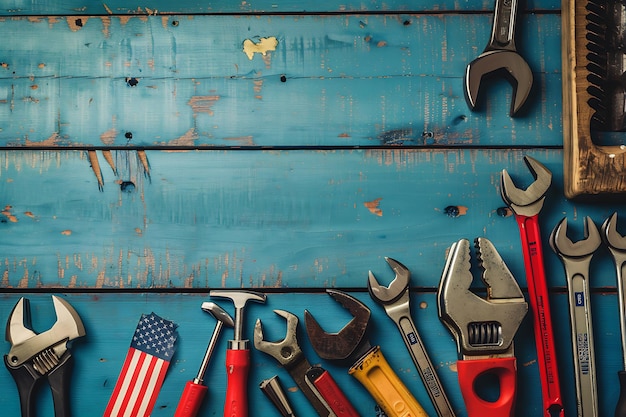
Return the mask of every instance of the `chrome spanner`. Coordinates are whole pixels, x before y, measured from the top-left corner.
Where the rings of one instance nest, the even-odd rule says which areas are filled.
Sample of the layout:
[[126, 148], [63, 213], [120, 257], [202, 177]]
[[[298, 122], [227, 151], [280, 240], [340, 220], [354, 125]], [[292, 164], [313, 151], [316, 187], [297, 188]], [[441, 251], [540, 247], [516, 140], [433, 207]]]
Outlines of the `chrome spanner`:
[[578, 413], [578, 417], [598, 417], [598, 398], [591, 312], [590, 301], [589, 267], [593, 255], [602, 242], [599, 231], [590, 217], [585, 217], [584, 226], [584, 232], [585, 238], [573, 243], [567, 236], [567, 218], [563, 218], [559, 224], [555, 227], [550, 237], [550, 244], [552, 248], [562, 261], [565, 269], [568, 292], [571, 332], [571, 338], [574, 361], [575, 379]]
[[392, 258], [384, 258], [397, 275], [387, 288], [380, 285], [371, 271], [369, 272], [368, 289], [372, 299], [383, 306], [387, 314], [396, 324], [402, 335], [403, 339], [437, 412], [439, 417], [455, 417], [452, 407], [444, 391], [438, 376], [432, 364], [412, 319], [410, 309], [410, 296], [409, 292], [410, 272], [404, 265]]

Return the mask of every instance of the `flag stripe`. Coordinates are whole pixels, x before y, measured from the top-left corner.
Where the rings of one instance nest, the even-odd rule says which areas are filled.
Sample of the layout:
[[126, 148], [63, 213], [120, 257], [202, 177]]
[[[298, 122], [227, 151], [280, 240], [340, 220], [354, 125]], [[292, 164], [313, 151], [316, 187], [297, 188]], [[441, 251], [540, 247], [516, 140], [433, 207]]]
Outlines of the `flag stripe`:
[[174, 323], [163, 319], [153, 313], [141, 317], [119, 376], [104, 414], [104, 417], [149, 417], [156, 403], [157, 398], [175, 349], [174, 344], [177, 337]]

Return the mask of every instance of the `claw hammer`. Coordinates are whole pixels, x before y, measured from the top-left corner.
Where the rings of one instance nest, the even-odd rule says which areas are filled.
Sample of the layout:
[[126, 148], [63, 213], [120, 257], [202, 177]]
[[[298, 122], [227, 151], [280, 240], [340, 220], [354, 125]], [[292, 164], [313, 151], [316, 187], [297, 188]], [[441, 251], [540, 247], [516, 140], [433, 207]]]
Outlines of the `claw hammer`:
[[266, 294], [249, 291], [227, 291], [213, 290], [209, 293], [211, 297], [224, 298], [232, 300], [235, 308], [234, 337], [228, 344], [228, 349], [226, 354], [227, 386], [226, 397], [224, 411], [224, 417], [248, 417], [247, 391], [247, 380], [250, 364], [250, 359], [249, 340], [243, 338], [243, 311], [245, 306], [248, 301], [252, 301], [265, 303], [266, 299]]

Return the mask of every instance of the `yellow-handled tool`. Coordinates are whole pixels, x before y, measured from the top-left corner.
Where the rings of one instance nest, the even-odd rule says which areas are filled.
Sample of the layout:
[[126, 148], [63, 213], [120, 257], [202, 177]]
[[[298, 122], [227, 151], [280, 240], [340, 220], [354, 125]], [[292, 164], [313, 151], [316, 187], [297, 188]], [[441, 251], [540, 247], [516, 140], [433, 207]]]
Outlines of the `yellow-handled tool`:
[[312, 346], [321, 358], [351, 363], [349, 373], [354, 377], [365, 387], [385, 413], [390, 417], [427, 417], [426, 412], [403, 383], [384, 357], [379, 346], [371, 346], [365, 335], [370, 316], [370, 309], [360, 301], [346, 293], [336, 290], [328, 289], [327, 293], [351, 313], [354, 317], [341, 331], [332, 334], [325, 332], [309, 312], [305, 310], [305, 326]]

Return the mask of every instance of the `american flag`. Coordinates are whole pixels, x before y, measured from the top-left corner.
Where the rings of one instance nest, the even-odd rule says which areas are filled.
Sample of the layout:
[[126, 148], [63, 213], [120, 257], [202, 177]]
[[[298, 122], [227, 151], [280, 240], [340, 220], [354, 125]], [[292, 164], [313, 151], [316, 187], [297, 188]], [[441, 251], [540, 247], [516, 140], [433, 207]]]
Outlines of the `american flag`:
[[177, 338], [176, 324], [153, 313], [142, 315], [134, 334], [128, 353], [103, 417], [145, 417], [149, 416], [153, 408], [175, 349], [175, 342]]

